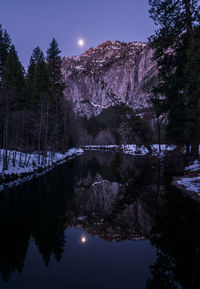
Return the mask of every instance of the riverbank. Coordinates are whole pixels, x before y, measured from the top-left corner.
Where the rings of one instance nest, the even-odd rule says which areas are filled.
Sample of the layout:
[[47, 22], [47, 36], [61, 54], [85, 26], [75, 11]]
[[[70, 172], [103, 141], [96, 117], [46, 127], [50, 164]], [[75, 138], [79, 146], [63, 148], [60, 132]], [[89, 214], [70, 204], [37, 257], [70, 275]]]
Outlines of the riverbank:
[[[95, 150], [118, 151], [127, 154], [135, 156], [143, 156], [148, 155], [161, 158], [164, 157], [166, 152], [171, 152], [177, 149], [175, 145], [168, 145], [164, 144], [160, 145], [156, 144], [151, 145], [152, 151], [151, 155], [144, 145], [128, 144], [129, 145], [89, 145], [84, 147], [84, 150]], [[182, 192], [199, 201], [200, 201], [200, 161], [196, 160], [185, 168], [185, 173], [183, 176], [175, 177], [173, 179], [172, 184], [182, 191]]]
[[[81, 147], [85, 150], [96, 150], [119, 151], [125, 153], [125, 154], [143, 156], [149, 154], [149, 152], [147, 148], [143, 145], [131, 144], [128, 144], [124, 145], [88, 145]], [[158, 144], [152, 144], [151, 147], [153, 156], [163, 156], [163, 154], [167, 151], [173, 151], [176, 147], [177, 146], [171, 145], [163, 144], [159, 146]]]
[[[91, 150], [93, 151], [97, 151], [101, 150], [106, 151], [114, 151], [124, 153], [129, 155], [138, 156], [144, 156], [149, 155], [153, 157], [163, 157], [166, 152], [170, 152], [176, 149], [176, 146], [170, 146], [163, 143], [159, 148], [158, 144], [151, 145], [152, 151], [151, 155], [144, 145], [129, 144], [127, 145], [90, 145], [84, 146], [80, 148], [73, 148], [64, 153], [57, 153], [47, 152], [46, 158], [41, 158], [40, 163], [38, 163], [38, 154], [35, 152], [30, 154], [26, 154], [18, 151], [7, 151], [8, 155], [8, 169], [3, 171], [3, 155], [4, 151], [0, 149], [0, 191], [4, 190], [7, 187], [11, 187], [27, 181], [33, 178], [38, 177], [52, 169], [56, 166], [61, 164], [74, 157], [81, 154], [85, 151]], [[178, 177], [174, 177], [172, 184], [191, 197], [199, 201], [200, 201], [200, 161], [196, 160], [187, 167], [185, 169], [185, 175]]]
[[0, 150], [1, 157], [0, 160], [0, 191], [4, 190], [6, 187], [10, 187], [14, 186], [38, 176], [44, 174], [56, 166], [61, 164], [83, 153], [83, 150], [79, 148], [70, 148], [67, 152], [63, 153], [56, 153], [48, 152], [45, 158], [38, 164], [38, 154], [35, 152], [30, 154], [26, 154], [22, 152], [18, 151], [9, 150], [7, 151], [8, 159], [8, 166], [6, 170], [3, 170], [3, 158], [4, 150]]
[[179, 188], [180, 189], [185, 193], [198, 201], [200, 201], [200, 160], [195, 160], [195, 161], [185, 168], [185, 173], [183, 176], [174, 178], [172, 184]]

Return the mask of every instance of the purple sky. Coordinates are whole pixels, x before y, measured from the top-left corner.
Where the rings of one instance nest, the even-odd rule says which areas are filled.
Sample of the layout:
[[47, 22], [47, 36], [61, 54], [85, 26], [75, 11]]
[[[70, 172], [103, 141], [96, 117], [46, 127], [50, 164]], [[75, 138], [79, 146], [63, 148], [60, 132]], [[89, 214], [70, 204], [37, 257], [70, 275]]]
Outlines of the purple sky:
[[[154, 26], [152, 20], [149, 19], [148, 10], [148, 0], [1, 0], [0, 17], [0, 23], [6, 28], [12, 39], [12, 41], [15, 45], [22, 63], [27, 66], [33, 49], [38, 45], [45, 52], [49, 44], [54, 36], [59, 43], [63, 56], [80, 55], [84, 50], [98, 45], [107, 40], [118, 40], [127, 42], [132, 41], [146, 41], [148, 37], [154, 32]], [[77, 40], [82, 37], [86, 42], [85, 47], [81, 49], [77, 45]]]

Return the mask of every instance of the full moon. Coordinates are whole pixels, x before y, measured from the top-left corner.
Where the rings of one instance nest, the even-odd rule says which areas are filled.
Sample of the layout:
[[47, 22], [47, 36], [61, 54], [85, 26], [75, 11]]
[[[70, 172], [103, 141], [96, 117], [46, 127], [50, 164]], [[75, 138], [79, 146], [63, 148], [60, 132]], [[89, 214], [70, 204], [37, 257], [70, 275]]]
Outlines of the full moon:
[[78, 41], [78, 45], [81, 47], [83, 47], [85, 43], [86, 42], [82, 39], [79, 39]]

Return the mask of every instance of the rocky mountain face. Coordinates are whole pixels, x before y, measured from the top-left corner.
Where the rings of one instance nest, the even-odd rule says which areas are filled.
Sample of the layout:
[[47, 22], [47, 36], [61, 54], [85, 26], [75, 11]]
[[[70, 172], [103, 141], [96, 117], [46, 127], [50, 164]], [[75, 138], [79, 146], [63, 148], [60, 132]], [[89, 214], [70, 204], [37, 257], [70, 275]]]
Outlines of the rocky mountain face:
[[63, 62], [62, 71], [66, 87], [64, 92], [67, 99], [71, 101], [73, 106], [74, 112], [81, 116], [86, 115], [88, 118], [93, 115], [97, 115], [105, 108], [107, 108], [115, 103], [124, 102], [138, 112], [142, 112], [150, 106], [147, 95], [142, 88], [145, 82], [157, 73], [156, 63], [152, 61], [152, 51], [146, 43], [131, 42], [129, 43], [108, 41], [95, 48], [91, 48], [80, 56], [78, 56], [63, 58]]

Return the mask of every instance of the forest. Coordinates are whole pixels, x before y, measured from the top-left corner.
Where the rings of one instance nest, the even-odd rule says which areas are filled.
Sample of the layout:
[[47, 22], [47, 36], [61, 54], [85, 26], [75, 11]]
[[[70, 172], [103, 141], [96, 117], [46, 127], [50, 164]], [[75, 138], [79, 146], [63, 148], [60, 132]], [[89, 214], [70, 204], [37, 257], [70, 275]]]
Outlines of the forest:
[[[0, 26], [0, 104], [1, 108], [0, 113], [0, 145], [3, 149], [0, 157], [3, 161], [3, 170], [6, 170], [11, 158], [7, 150], [17, 150], [29, 155], [37, 150], [38, 158], [38, 164], [47, 163], [47, 151], [55, 152], [56, 151], [66, 151], [70, 145], [69, 126], [69, 119], [71, 112], [68, 102], [64, 98], [63, 92], [64, 86], [61, 71], [61, 60], [59, 47], [55, 39], [53, 39], [45, 55], [38, 46], [33, 51], [27, 71], [24, 68], [19, 60], [17, 52], [6, 30]], [[15, 163], [15, 154], [12, 154], [12, 162]], [[29, 157], [24, 161], [24, 166], [28, 161]]]
[[[47, 152], [64, 152], [73, 145], [81, 144], [80, 138], [89, 134], [89, 142], [102, 130], [107, 129], [111, 134], [116, 144], [139, 142], [147, 147], [150, 153], [152, 143], [165, 143], [178, 145], [179, 147], [186, 146], [188, 154], [194, 159], [198, 157], [198, 151], [200, 140], [200, 131], [199, 127], [200, 119], [200, 40], [199, 9], [197, 1], [161, 1], [149, 0], [150, 16], [158, 28], [150, 38], [148, 44], [154, 51], [153, 59], [157, 62], [158, 74], [145, 84], [144, 89], [148, 91], [153, 113], [156, 120], [156, 130], [152, 130], [151, 125], [140, 117], [129, 107], [122, 103], [113, 102], [113, 107], [103, 110], [99, 116], [93, 116], [89, 119], [74, 114], [71, 103], [64, 96], [65, 84], [62, 75], [62, 60], [58, 43], [54, 37], [45, 55], [38, 46], [33, 50], [28, 67], [26, 72], [19, 59], [17, 52], [6, 30], [0, 25], [0, 143], [1, 151], [0, 158], [3, 162], [3, 170], [7, 169], [11, 158], [8, 150], [12, 151], [12, 162], [15, 166], [15, 151], [20, 151], [27, 154], [23, 165], [27, 164], [31, 153], [37, 152], [39, 164], [47, 163]], [[118, 96], [111, 94], [112, 99]]]
[[200, 289], [200, 0], [127, 0], [109, 1], [105, 0], [47, 1], [7, 0], [1, 2], [0, 47], [0, 280], [0, 289], [77, 289], [84, 288], [103, 289]]

